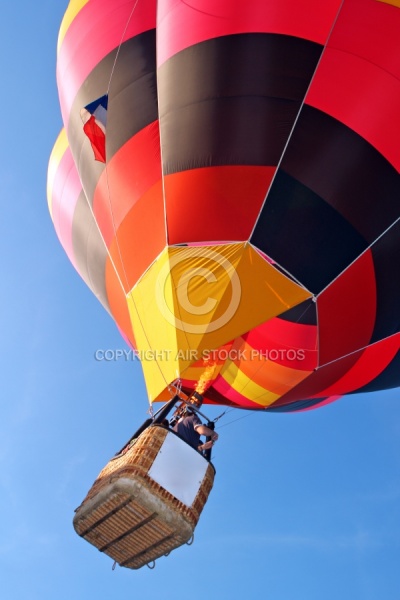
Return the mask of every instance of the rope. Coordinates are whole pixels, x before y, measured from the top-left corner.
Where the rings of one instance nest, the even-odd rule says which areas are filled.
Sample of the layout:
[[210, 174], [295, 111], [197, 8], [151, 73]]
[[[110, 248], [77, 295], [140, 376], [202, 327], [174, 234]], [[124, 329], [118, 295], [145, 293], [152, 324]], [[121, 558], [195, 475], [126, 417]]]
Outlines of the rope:
[[227, 413], [227, 411], [226, 409], [223, 413], [214, 419], [213, 420], [214, 424], [215, 423]]
[[260, 217], [268, 198], [269, 193], [272, 187], [285, 154], [292, 137], [303, 107], [309, 90], [313, 82], [332, 33], [335, 26], [344, 3], [344, 0], [342, 1], [338, 9], [330, 30], [325, 42], [324, 46], [306, 91], [304, 95], [299, 109], [293, 124], [292, 128], [282, 152], [274, 174], [268, 188], [261, 208], [259, 212], [253, 228], [249, 236], [248, 241], [250, 241], [257, 226]]
[[[249, 413], [235, 419], [234, 420], [227, 423], [226, 424], [219, 427], [219, 430], [231, 425], [236, 422], [242, 420], [251, 416], [255, 416], [255, 411], [250, 411]], [[232, 408], [231, 410], [236, 410]]]
[[110, 89], [111, 83], [116, 65], [126, 32], [134, 12], [136, 8], [139, 1], [140, 0], [136, 0], [136, 1], [133, 7], [126, 23], [125, 28], [122, 34], [120, 41], [114, 61], [110, 76], [110, 77], [107, 90], [107, 94], [108, 94]]
[[[107, 196], [112, 224], [113, 231], [120, 260], [122, 267], [125, 280], [125, 286], [123, 286], [115, 265], [114, 268], [124, 293], [129, 296], [131, 300], [148, 346], [151, 347], [151, 345], [137, 307], [131, 290], [129, 290], [129, 282], [118, 238], [116, 227], [115, 218], [112, 205], [108, 169], [108, 164], [106, 161], [105, 165], [105, 169], [107, 192]], [[140, 0], [136, 0], [129, 15], [123, 32], [119, 44], [111, 71], [107, 90], [107, 94], [109, 94], [110, 89], [114, 73], [122, 45], [129, 25], [139, 1]], [[168, 383], [157, 358], [155, 362], [163, 380], [164, 380], [166, 386]], [[152, 405], [149, 398], [150, 410]]]

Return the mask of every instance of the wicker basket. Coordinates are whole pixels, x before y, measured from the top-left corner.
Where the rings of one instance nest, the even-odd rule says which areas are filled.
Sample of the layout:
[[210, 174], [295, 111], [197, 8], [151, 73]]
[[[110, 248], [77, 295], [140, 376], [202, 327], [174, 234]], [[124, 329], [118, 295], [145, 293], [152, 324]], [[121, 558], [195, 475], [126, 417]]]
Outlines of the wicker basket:
[[[82, 537], [113, 559], [121, 566], [137, 569], [166, 554], [190, 540], [213, 485], [215, 471], [213, 466], [172, 432], [161, 426], [151, 426], [144, 431], [125, 452], [114, 458], [104, 467], [81, 505], [77, 510], [73, 522], [76, 532]], [[174, 495], [171, 490], [156, 481], [160, 468], [156, 469], [161, 460], [167, 460], [172, 446], [174, 455], [171, 467], [179, 479], [180, 456], [186, 457], [186, 466], [188, 459], [201, 467], [202, 480], [195, 484], [193, 500], [186, 503]]]

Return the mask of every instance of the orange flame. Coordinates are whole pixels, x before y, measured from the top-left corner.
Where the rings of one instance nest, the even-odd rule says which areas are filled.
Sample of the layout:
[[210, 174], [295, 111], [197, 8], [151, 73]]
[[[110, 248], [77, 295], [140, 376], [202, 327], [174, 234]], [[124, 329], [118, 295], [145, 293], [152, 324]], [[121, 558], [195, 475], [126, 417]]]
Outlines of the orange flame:
[[212, 381], [214, 373], [216, 368], [216, 363], [211, 361], [206, 367], [204, 371], [200, 377], [195, 387], [195, 391], [201, 395], [204, 393]]

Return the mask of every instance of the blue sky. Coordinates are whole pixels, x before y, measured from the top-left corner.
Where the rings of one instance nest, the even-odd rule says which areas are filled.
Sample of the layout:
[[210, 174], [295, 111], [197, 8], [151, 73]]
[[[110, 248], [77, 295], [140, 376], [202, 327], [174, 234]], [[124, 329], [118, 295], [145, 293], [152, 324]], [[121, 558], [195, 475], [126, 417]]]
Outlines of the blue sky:
[[[219, 597], [323, 600], [398, 600], [400, 593], [398, 570], [400, 555], [400, 413], [397, 390], [347, 398], [324, 408], [303, 414], [281, 415], [230, 411], [218, 424], [220, 439], [213, 454], [218, 476], [196, 531], [194, 544], [158, 561], [154, 570], [111, 569], [112, 561], [74, 534], [72, 516], [99, 471], [146, 417], [147, 399], [139, 362], [94, 360], [96, 349], [126, 349], [113, 323], [68, 262], [55, 235], [47, 209], [46, 176], [48, 157], [61, 125], [55, 80], [56, 38], [66, 2], [47, 0], [34, 3], [23, 0], [2, 7], [0, 27], [2, 95], [0, 156], [2, 295], [0, 360], [2, 366], [0, 424], [0, 567], [1, 597], [10, 600], [66, 600], [170, 597], [196, 600]], [[209, 409], [212, 418], [222, 411]]]

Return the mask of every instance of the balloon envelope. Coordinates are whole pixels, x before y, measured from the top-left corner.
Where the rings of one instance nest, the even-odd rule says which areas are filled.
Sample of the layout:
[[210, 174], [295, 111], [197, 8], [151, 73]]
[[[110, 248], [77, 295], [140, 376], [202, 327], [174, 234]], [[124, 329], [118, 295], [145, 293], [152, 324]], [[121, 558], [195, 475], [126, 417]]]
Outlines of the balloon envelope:
[[72, 263], [115, 320], [125, 339], [139, 352], [150, 401], [169, 398], [168, 386], [178, 378], [185, 392], [200, 391], [207, 401], [247, 408], [289, 411], [319, 406], [343, 394], [389, 388], [400, 385], [400, 280], [400, 183], [399, 176], [400, 98], [399, 3], [370, 0], [228, 0], [112, 0], [71, 0], [59, 34], [57, 77], [64, 128], [51, 155], [48, 180], [49, 207], [56, 231]]

